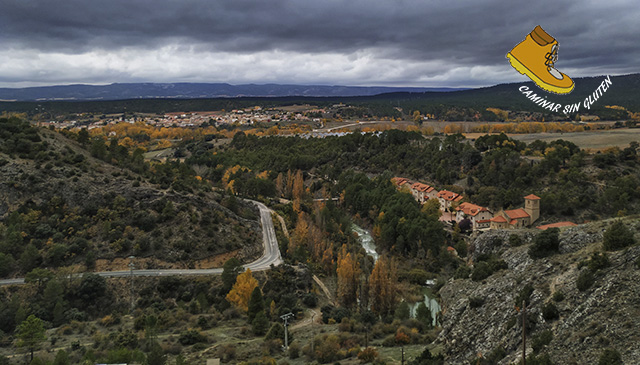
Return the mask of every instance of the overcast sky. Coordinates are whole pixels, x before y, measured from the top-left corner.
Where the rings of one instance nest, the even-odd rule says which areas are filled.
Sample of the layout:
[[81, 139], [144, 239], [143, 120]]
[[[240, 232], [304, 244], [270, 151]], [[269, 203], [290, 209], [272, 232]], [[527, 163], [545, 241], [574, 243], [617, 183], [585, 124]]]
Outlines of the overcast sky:
[[375, 86], [474, 87], [527, 80], [510, 67], [504, 55], [538, 24], [559, 41], [559, 57], [555, 67], [571, 76], [615, 75], [640, 72], [640, 5], [637, 0], [578, 1], [450, 0], [168, 0], [0, 0], [0, 88], [77, 83], [104, 84], [116, 82], [185, 82], [276, 83]]

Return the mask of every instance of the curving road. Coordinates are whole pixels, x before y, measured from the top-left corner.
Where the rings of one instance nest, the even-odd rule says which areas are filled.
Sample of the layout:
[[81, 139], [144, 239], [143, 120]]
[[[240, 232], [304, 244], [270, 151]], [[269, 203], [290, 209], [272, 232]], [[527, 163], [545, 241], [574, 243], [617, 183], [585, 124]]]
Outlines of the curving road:
[[[271, 210], [262, 203], [256, 201], [245, 199], [247, 201], [254, 203], [258, 208], [260, 212], [260, 217], [263, 234], [263, 241], [265, 249], [263, 254], [260, 258], [253, 262], [243, 265], [244, 269], [248, 268], [254, 271], [263, 271], [269, 269], [271, 265], [277, 266], [283, 263], [280, 253], [271, 214]], [[216, 268], [214, 269], [155, 269], [133, 270], [133, 276], [158, 276], [203, 275], [211, 275], [222, 274], [223, 268]], [[131, 271], [127, 270], [123, 271], [118, 271], [96, 272], [96, 274], [105, 277], [127, 277], [131, 275]], [[24, 284], [24, 278], [0, 279], [0, 286]]]

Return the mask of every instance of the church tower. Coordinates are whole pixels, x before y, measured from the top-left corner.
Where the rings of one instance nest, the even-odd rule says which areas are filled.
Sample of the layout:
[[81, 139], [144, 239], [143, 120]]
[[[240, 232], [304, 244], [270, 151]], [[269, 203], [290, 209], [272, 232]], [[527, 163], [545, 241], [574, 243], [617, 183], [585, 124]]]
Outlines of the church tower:
[[540, 212], [540, 198], [533, 194], [531, 194], [525, 197], [524, 196], [525, 202], [525, 211], [529, 214], [530, 218], [529, 226], [531, 225], [539, 218]]

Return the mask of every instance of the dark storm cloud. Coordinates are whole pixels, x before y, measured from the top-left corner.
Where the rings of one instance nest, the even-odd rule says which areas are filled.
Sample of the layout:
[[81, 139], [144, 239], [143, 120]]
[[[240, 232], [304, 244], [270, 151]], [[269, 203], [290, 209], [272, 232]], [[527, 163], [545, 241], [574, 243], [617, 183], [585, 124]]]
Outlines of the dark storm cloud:
[[[308, 55], [337, 54], [351, 56], [364, 50], [368, 55], [368, 63], [407, 60], [408, 71], [397, 70], [398, 80], [384, 79], [379, 82], [406, 82], [413, 78], [425, 77], [444, 78], [447, 71], [457, 67], [470, 68], [476, 66], [509, 67], [503, 55], [539, 24], [560, 41], [560, 59], [558, 66], [562, 65], [579, 74], [601, 69], [606, 72], [608, 65], [617, 73], [636, 72], [640, 53], [635, 39], [640, 32], [640, 9], [634, 0], [601, 2], [595, 1], [503, 1], [364, 0], [344, 1], [278, 0], [250, 1], [167, 0], [125, 1], [118, 0], [102, 1], [78, 0], [49, 1], [0, 0], [0, 39], [5, 49], [81, 55], [90, 52], [152, 51], [171, 45], [177, 46], [176, 52], [183, 52], [184, 46], [199, 54], [224, 52], [227, 57], [277, 51]], [[452, 82], [464, 84], [461, 78], [451, 78]], [[335, 82], [339, 83], [340, 72], [336, 72]], [[0, 79], [8, 80], [8, 76], [0, 74]], [[367, 75], [374, 83], [376, 75]], [[426, 67], [417, 67], [423, 61]]]

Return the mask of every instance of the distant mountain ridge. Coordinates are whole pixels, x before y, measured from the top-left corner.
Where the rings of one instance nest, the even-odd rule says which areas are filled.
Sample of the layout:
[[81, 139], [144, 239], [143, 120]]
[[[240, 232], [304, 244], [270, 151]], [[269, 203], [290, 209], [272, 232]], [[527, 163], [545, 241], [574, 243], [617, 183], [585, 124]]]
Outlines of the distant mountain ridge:
[[251, 84], [233, 85], [225, 83], [115, 83], [108, 85], [91, 85], [83, 84], [20, 88], [0, 88], [0, 100], [7, 101], [75, 101], [174, 98], [184, 99], [201, 98], [236, 97], [284, 97], [289, 96], [332, 97], [367, 96], [395, 92], [442, 92], [466, 90], [462, 88], [432, 88], [410, 87], [376, 87], [309, 85], [263, 84]]

